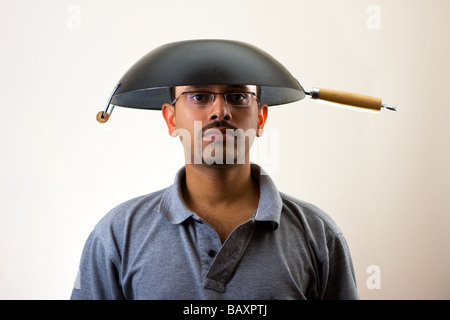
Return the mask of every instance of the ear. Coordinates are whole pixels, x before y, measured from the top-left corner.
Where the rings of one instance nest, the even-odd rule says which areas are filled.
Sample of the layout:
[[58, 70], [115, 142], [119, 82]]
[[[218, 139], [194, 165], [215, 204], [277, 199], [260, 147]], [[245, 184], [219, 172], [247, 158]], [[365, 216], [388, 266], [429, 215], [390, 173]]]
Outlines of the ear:
[[260, 105], [258, 111], [258, 128], [257, 135], [258, 137], [262, 136], [264, 127], [267, 119], [268, 113], [268, 106], [266, 105]]
[[162, 105], [162, 114], [164, 118], [167, 125], [169, 134], [173, 137], [176, 137], [178, 134], [176, 129], [175, 108], [175, 107], [167, 103]]

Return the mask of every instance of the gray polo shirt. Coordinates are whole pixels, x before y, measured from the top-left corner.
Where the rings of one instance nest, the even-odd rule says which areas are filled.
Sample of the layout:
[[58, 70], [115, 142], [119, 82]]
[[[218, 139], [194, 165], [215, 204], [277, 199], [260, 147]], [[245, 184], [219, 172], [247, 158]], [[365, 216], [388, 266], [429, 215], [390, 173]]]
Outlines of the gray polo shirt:
[[70, 299], [227, 299], [231, 300], [270, 299], [358, 299], [355, 277], [349, 249], [342, 233], [331, 217], [314, 206], [279, 192], [270, 177], [256, 164], [252, 164], [252, 174], [260, 183], [260, 199], [258, 207], [252, 218], [235, 229], [223, 244], [214, 229], [193, 212], [188, 209], [182, 198], [181, 183], [186, 171], [182, 167], [176, 175], [174, 184], [165, 189], [127, 201], [113, 209], [101, 219], [87, 239], [82, 255], [78, 275]]

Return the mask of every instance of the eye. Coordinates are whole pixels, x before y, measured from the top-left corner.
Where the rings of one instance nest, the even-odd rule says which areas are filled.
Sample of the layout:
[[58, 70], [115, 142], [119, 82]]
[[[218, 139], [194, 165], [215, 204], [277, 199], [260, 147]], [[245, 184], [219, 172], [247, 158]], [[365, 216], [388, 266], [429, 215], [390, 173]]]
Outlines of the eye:
[[227, 98], [229, 102], [230, 103], [234, 105], [247, 105], [251, 100], [251, 95], [247, 93], [230, 93]]
[[234, 101], [240, 101], [245, 99], [245, 94], [239, 93], [234, 93], [231, 95], [231, 99]]
[[189, 102], [197, 104], [203, 104], [208, 103], [211, 98], [211, 94], [205, 93], [192, 93], [187, 96], [189, 101]]

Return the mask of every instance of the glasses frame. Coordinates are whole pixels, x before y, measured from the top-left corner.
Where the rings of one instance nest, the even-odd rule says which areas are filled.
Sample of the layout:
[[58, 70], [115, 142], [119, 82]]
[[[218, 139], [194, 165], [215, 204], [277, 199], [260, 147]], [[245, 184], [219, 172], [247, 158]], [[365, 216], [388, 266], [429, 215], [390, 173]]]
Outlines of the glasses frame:
[[[184, 95], [189, 94], [205, 94], [212, 95], [212, 100], [210, 104], [198, 106], [200, 108], [204, 108], [212, 105], [215, 101], [217, 95], [222, 95], [224, 99], [226, 105], [235, 107], [240, 108], [247, 108], [251, 106], [251, 102], [253, 101], [253, 97], [255, 97], [258, 103], [258, 98], [256, 93], [252, 92], [227, 92], [221, 93], [215, 92], [193, 91], [186, 91], [184, 92], [183, 92], [177, 97], [172, 101], [171, 105], [174, 106], [179, 99]], [[247, 106], [241, 106], [237, 105], [229, 104], [227, 98], [228, 95], [233, 95], [236, 94], [251, 94], [252, 98], [250, 104]]]

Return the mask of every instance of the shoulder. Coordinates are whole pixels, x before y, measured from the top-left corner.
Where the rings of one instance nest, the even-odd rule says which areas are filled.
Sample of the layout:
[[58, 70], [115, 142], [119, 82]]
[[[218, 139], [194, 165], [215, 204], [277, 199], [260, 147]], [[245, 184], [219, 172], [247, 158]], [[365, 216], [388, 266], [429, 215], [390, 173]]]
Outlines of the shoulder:
[[313, 233], [316, 233], [320, 231], [332, 237], [342, 233], [342, 232], [337, 224], [331, 216], [315, 205], [299, 199], [290, 195], [280, 192], [283, 204], [282, 215], [289, 219], [293, 219], [299, 222], [305, 228], [306, 228]]
[[123, 202], [113, 208], [106, 214], [102, 218], [96, 225], [94, 229], [97, 235], [109, 234], [110, 232], [117, 233], [134, 228], [147, 223], [149, 221], [154, 220], [160, 216], [159, 211], [159, 206], [166, 189], [162, 189], [151, 193], [136, 197]]

